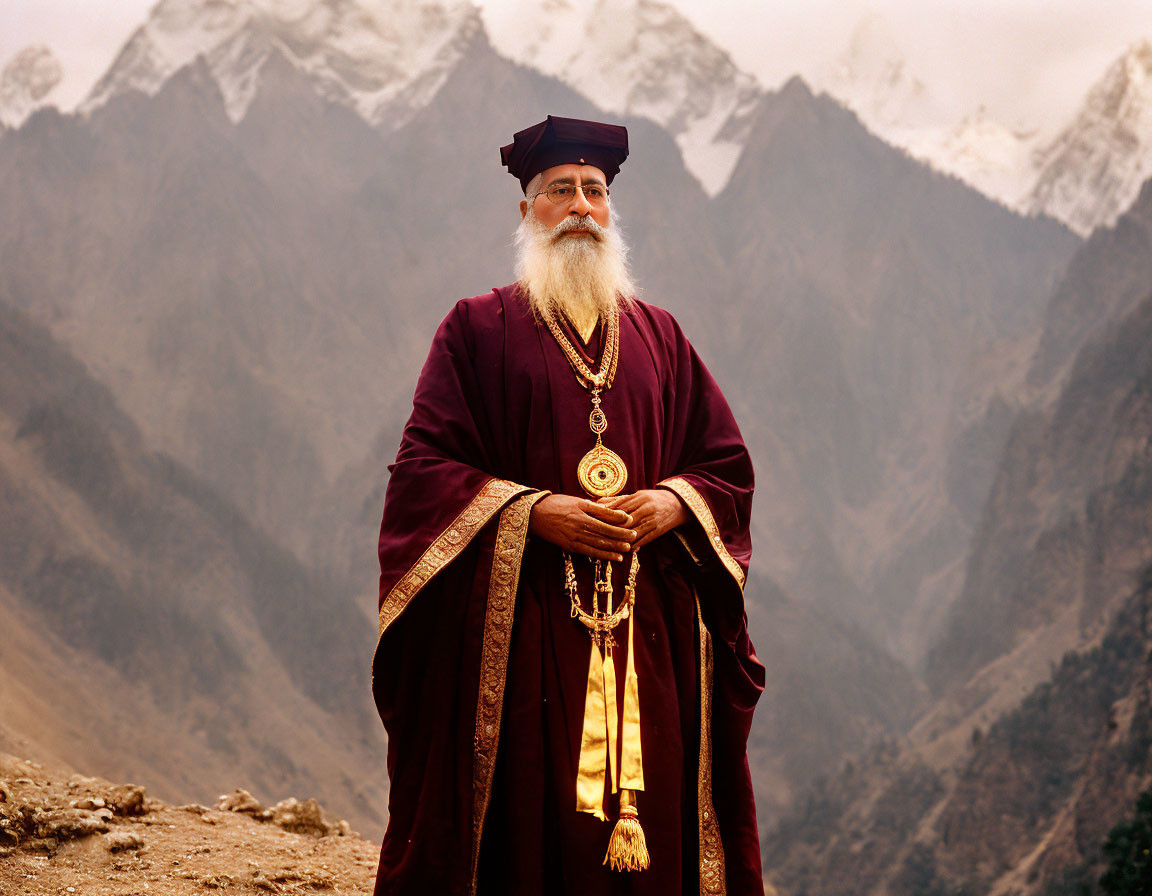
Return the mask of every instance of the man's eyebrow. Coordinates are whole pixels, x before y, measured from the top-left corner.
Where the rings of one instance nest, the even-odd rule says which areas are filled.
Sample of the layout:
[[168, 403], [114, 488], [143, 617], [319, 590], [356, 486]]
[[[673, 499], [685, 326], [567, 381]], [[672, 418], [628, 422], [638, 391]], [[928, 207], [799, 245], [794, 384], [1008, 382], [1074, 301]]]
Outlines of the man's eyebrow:
[[[562, 177], [553, 180], [546, 186], [550, 187], [558, 185], [575, 185], [575, 179], [570, 177]], [[597, 179], [583, 181], [581, 184], [582, 187], [587, 186], [598, 186], [602, 187], [606, 186], [603, 182]]]

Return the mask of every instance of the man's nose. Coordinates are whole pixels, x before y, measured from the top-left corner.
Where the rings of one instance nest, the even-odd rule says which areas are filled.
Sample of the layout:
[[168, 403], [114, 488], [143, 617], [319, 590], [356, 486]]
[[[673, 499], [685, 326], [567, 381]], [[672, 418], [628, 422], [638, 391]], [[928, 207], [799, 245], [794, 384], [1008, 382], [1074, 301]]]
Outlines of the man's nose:
[[569, 214], [581, 217], [590, 214], [592, 207], [584, 194], [583, 189], [577, 188], [573, 199], [569, 207]]

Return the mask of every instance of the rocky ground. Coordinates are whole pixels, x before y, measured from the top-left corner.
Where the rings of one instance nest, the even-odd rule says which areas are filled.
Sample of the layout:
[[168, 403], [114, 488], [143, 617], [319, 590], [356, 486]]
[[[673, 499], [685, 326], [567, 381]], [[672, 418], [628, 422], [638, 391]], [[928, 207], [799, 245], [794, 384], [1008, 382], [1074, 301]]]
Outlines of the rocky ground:
[[242, 789], [222, 797], [214, 808], [197, 805], [174, 806], [149, 798], [144, 788], [46, 769], [38, 763], [0, 753], [0, 894], [7, 896], [178, 896], [216, 892], [231, 894], [370, 894], [379, 848], [352, 832], [346, 822], [331, 820], [314, 800], [286, 800], [266, 809]]

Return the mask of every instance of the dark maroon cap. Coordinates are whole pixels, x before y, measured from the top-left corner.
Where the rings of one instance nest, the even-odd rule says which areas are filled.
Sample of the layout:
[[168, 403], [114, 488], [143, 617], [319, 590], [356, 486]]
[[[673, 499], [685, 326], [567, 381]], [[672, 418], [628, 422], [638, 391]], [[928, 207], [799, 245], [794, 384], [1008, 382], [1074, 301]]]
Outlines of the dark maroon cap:
[[534, 176], [551, 167], [571, 163], [595, 166], [604, 172], [607, 183], [611, 183], [628, 154], [627, 129], [621, 126], [549, 115], [546, 120], [514, 134], [513, 143], [501, 148], [501, 160], [513, 176], [517, 177], [525, 190]]

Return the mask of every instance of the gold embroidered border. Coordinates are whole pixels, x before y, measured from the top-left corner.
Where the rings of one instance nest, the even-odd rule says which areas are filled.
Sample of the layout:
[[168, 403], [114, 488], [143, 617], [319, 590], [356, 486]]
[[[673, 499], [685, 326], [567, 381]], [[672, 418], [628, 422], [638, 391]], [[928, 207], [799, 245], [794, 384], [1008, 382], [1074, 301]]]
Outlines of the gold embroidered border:
[[704, 624], [698, 594], [696, 602], [700, 649], [700, 729], [698, 767], [698, 804], [700, 891], [701, 896], [722, 896], [726, 895], [725, 857], [712, 797], [712, 760], [711, 715], [713, 683], [713, 658], [711, 638]]
[[517, 588], [531, 510], [535, 503], [551, 493], [539, 492], [518, 498], [501, 512], [492, 562], [483, 636], [473, 761], [473, 821], [471, 893], [476, 893], [480, 846], [486, 814], [490, 800], [498, 748], [504, 695]]
[[713, 515], [702, 495], [689, 483], [680, 476], [660, 481], [659, 485], [674, 491], [690, 508], [705, 531], [710, 544], [724, 565], [733, 576], [742, 591], [745, 583], [745, 573], [726, 548]]
[[488, 481], [456, 518], [429, 546], [413, 566], [400, 578], [382, 602], [379, 613], [379, 631], [381, 635], [399, 617], [413, 597], [438, 573], [464, 549], [487, 522], [509, 499], [520, 493], [531, 490], [524, 486], [496, 478]]

